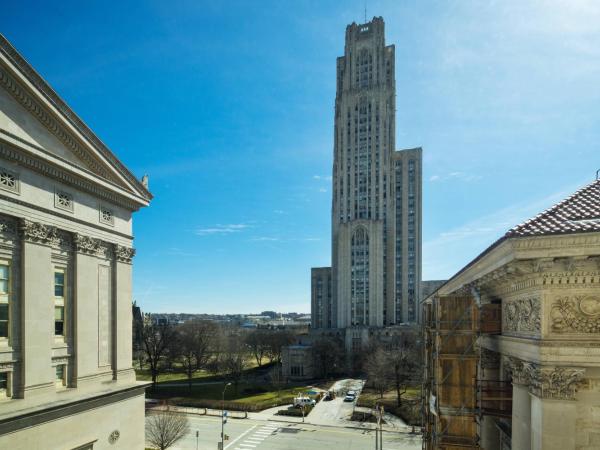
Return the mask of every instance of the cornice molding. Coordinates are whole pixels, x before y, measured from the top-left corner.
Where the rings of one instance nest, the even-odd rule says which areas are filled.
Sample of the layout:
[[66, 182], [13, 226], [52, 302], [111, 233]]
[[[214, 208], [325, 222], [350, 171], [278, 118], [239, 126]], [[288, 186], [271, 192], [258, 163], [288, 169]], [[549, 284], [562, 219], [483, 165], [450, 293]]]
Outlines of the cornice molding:
[[127, 208], [133, 211], [138, 211], [140, 204], [128, 198], [101, 188], [97, 185], [74, 175], [58, 167], [24, 153], [16, 147], [0, 140], [0, 155], [8, 160], [16, 162], [20, 165], [37, 172], [45, 176], [59, 180], [65, 184], [70, 185], [116, 204]]

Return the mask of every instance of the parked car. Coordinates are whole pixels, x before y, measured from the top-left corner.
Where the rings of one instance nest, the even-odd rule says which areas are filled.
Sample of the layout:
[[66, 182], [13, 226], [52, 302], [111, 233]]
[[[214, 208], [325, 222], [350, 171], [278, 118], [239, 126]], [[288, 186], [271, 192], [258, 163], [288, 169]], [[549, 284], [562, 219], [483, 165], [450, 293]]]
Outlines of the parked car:
[[294, 407], [299, 408], [305, 406], [315, 406], [316, 402], [315, 400], [309, 397], [295, 397], [293, 403]]
[[333, 391], [329, 391], [325, 394], [324, 401], [330, 401], [334, 399], [335, 397], [335, 392]]
[[356, 398], [356, 396], [352, 394], [348, 393], [345, 397], [344, 400], [344, 402], [353, 402]]

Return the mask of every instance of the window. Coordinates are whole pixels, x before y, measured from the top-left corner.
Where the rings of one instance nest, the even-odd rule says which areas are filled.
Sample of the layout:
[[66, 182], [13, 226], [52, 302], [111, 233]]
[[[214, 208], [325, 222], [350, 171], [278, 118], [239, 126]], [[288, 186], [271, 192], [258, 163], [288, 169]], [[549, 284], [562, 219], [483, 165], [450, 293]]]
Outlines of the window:
[[56, 269], [54, 275], [54, 322], [55, 336], [65, 336], [65, 271], [62, 269]]
[[112, 211], [104, 207], [100, 207], [100, 216], [99, 218], [101, 223], [102, 223], [110, 225], [114, 225], [114, 215]]
[[62, 364], [56, 366], [56, 374], [55, 383], [57, 387], [62, 387], [66, 386], [66, 373], [65, 366], [66, 365]]
[[5, 262], [0, 262], [0, 338], [9, 338], [9, 324], [10, 310], [9, 306], [10, 272], [10, 266]]
[[10, 171], [0, 167], [0, 188], [9, 191], [17, 193], [19, 192], [19, 182], [18, 178], [16, 174]]
[[61, 209], [68, 211], [73, 212], [74, 203], [72, 195], [58, 190], [55, 194], [55, 207]]
[[9, 397], [11, 396], [10, 389], [10, 373], [8, 372], [0, 372], [0, 398], [4, 398]]

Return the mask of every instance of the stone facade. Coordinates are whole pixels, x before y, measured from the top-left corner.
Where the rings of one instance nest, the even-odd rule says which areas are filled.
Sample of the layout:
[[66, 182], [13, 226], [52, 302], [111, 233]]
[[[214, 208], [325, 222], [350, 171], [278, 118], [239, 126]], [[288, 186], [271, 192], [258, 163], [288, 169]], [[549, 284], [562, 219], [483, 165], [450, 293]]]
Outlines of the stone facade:
[[132, 229], [132, 212], [149, 204], [152, 196], [23, 59], [5, 39], [0, 36], [0, 448], [22, 449], [61, 448], [67, 449], [144, 448], [144, 387], [136, 383], [132, 362], [132, 259], [134, 255]]
[[589, 450], [599, 448], [600, 411], [600, 230], [593, 225], [581, 230], [570, 227], [579, 227], [582, 215], [593, 224], [600, 223], [600, 181], [596, 181], [551, 209], [511, 231], [447, 282], [434, 296], [439, 303], [452, 296], [471, 296], [480, 308], [490, 303], [501, 304], [501, 334], [482, 334], [476, 341], [481, 350], [478, 379], [490, 379], [512, 383], [512, 411], [509, 418], [479, 410], [478, 440], [486, 450], [509, 448], [523, 450]]
[[[384, 21], [380, 17], [361, 25], [354, 23], [347, 27], [344, 56], [337, 58], [337, 87], [335, 103], [334, 156], [332, 183], [332, 308], [332, 315], [325, 319], [323, 310], [318, 308], [312, 310], [314, 326], [343, 329], [350, 327], [373, 328], [418, 321], [421, 273], [421, 192], [422, 152], [420, 148], [395, 151], [395, 51], [393, 45], [385, 45]], [[313, 297], [312, 306], [319, 305], [317, 299]], [[313, 286], [313, 296], [318, 289]]]

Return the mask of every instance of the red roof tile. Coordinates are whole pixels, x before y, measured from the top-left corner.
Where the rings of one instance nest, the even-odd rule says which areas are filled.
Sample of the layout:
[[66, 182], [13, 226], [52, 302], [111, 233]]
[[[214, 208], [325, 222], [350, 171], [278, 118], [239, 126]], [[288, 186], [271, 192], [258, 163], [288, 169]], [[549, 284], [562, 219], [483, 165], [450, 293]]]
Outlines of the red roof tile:
[[508, 238], [513, 237], [576, 233], [583, 232], [600, 232], [600, 180], [596, 180], [579, 190], [569, 197], [533, 218], [526, 221], [514, 227], [507, 232], [504, 237]]

